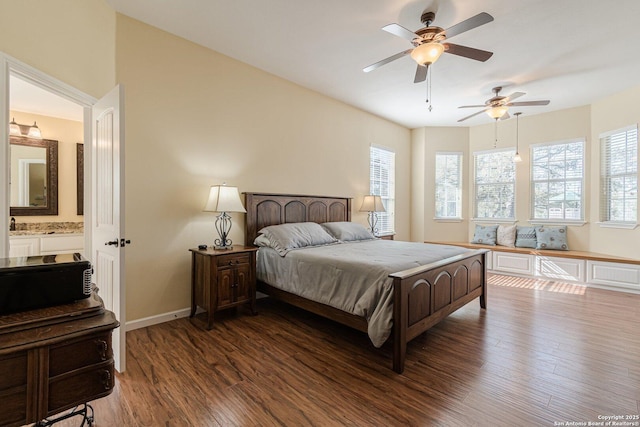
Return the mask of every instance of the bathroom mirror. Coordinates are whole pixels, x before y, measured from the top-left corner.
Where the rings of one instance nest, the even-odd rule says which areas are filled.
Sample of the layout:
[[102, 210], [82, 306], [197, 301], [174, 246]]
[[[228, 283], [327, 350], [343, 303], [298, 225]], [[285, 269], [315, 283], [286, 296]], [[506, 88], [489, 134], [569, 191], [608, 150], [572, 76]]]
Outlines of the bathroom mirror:
[[10, 189], [11, 197], [10, 216], [25, 216], [58, 215], [58, 142], [54, 140], [39, 139], [15, 136], [10, 136], [11, 150], [10, 154], [11, 164], [11, 174]]

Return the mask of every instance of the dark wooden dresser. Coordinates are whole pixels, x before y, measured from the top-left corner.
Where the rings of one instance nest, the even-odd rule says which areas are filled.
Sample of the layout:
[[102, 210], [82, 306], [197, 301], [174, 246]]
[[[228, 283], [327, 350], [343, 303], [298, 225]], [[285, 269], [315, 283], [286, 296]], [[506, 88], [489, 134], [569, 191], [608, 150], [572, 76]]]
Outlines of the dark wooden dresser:
[[113, 313], [104, 309], [102, 301], [94, 292], [89, 298], [73, 303], [0, 316], [0, 403], [0, 426], [18, 426], [37, 422], [63, 411], [110, 394], [114, 386], [114, 364], [111, 340], [112, 331], [119, 325]]

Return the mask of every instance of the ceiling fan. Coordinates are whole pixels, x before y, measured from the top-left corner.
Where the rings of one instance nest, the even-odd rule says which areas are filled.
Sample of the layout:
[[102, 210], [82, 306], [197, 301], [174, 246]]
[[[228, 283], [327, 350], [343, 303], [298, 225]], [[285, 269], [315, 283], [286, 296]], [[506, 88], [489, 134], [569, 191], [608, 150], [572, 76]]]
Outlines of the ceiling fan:
[[431, 64], [435, 63], [440, 56], [444, 52], [484, 62], [492, 56], [492, 52], [482, 50], [460, 45], [443, 42], [447, 39], [493, 21], [493, 17], [487, 13], [483, 12], [446, 29], [431, 25], [435, 17], [435, 12], [424, 11], [421, 17], [421, 21], [426, 27], [413, 32], [396, 23], [386, 25], [381, 29], [392, 34], [410, 41], [414, 47], [398, 53], [364, 68], [363, 72], [369, 72], [381, 66], [407, 55], [411, 56], [418, 64], [414, 81], [416, 83], [426, 80], [428, 68]]
[[458, 123], [485, 112], [492, 118], [497, 120], [500, 119], [504, 120], [509, 118], [508, 107], [513, 106], [542, 106], [547, 105], [551, 102], [548, 100], [533, 101], [515, 102], [511, 101], [526, 94], [522, 92], [515, 92], [507, 96], [500, 96], [499, 94], [503, 87], [495, 87], [491, 90], [495, 93], [493, 97], [486, 101], [484, 105], [468, 105], [458, 107], [460, 108], [482, 108], [484, 109], [458, 120]]

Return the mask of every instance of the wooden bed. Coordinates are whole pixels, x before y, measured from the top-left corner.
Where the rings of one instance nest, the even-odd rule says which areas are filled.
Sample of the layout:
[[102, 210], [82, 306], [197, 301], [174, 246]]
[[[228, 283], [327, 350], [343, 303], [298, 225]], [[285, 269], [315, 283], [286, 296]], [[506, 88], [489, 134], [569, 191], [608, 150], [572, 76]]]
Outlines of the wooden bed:
[[[403, 373], [407, 343], [458, 309], [478, 297], [481, 308], [486, 309], [486, 271], [485, 257], [488, 250], [476, 250], [427, 265], [391, 274], [394, 288], [392, 341], [393, 345], [393, 371]], [[245, 236], [247, 246], [251, 246], [261, 228], [271, 225], [299, 222], [314, 222], [351, 221], [351, 198], [255, 193], [244, 193], [247, 213]], [[258, 290], [272, 297], [362, 331], [367, 332], [366, 319], [329, 306], [306, 299], [258, 281]]]

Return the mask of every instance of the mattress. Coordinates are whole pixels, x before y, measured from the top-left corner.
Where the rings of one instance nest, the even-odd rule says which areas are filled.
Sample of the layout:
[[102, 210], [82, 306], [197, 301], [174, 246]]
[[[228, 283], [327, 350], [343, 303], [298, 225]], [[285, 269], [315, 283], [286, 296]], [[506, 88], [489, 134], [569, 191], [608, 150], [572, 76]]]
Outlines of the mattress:
[[291, 251], [282, 257], [273, 249], [261, 246], [257, 255], [257, 279], [275, 287], [316, 302], [328, 305], [352, 314], [366, 318], [368, 325], [368, 334], [374, 346], [381, 347], [391, 334], [393, 313], [393, 282], [389, 274], [425, 265], [468, 252], [469, 249], [453, 246], [383, 240], [370, 240], [304, 248]]

